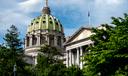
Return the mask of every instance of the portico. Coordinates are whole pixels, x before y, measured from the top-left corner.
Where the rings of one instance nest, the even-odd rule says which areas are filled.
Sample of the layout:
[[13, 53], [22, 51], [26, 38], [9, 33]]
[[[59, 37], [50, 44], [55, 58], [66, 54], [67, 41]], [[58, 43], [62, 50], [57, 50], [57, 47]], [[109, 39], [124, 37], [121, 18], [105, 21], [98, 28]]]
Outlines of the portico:
[[[89, 52], [85, 49], [91, 44], [92, 44], [94, 43], [90, 40], [89, 39], [88, 37], [92, 34], [90, 29], [88, 28], [83, 28], [83, 27], [79, 29], [65, 44], [66, 56], [66, 66], [68, 67], [72, 65], [76, 65], [80, 67], [82, 70], [83, 66], [83, 62], [84, 64], [83, 60], [82, 62], [83, 56], [86, 52]], [[81, 35], [82, 33], [83, 35], [84, 36]], [[87, 35], [88, 34], [90, 35]]]

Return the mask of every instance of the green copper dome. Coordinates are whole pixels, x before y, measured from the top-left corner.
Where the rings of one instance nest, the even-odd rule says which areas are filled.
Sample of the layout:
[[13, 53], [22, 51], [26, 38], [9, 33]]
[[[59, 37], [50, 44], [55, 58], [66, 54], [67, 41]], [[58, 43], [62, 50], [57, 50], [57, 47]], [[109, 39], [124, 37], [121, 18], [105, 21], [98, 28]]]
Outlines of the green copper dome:
[[27, 32], [30, 32], [38, 30], [44, 30], [53, 31], [62, 32], [63, 34], [63, 29], [62, 25], [59, 20], [50, 14], [50, 8], [46, 7], [44, 7], [43, 10], [43, 14], [40, 16], [32, 20], [30, 25], [29, 26], [27, 30]]

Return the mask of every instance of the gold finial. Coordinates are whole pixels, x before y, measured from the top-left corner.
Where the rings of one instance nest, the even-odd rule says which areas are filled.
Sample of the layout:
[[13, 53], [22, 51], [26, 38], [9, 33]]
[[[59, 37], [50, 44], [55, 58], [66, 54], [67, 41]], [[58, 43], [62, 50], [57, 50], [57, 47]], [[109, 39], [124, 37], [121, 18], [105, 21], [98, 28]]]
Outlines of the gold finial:
[[48, 7], [48, 0], [44, 0], [46, 1], [46, 7]]

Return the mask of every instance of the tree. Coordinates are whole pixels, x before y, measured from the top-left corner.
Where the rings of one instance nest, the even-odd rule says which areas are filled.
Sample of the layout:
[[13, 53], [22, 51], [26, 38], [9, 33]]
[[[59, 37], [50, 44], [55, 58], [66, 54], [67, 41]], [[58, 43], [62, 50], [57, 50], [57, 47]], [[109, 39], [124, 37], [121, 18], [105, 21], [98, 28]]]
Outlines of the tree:
[[[0, 48], [0, 76], [11, 76], [15, 73], [13, 72], [16, 71], [16, 74], [19, 76], [25, 76], [27, 71], [25, 70], [25, 66], [26, 64], [23, 60], [23, 52], [22, 43], [20, 39], [19, 38], [19, 33], [17, 28], [13, 25], [10, 27], [11, 28], [7, 30], [7, 33], [6, 33], [4, 38], [5, 42], [5, 46], [1, 45]], [[15, 71], [14, 68], [14, 64], [15, 66]]]
[[106, 24], [102, 26], [106, 28], [104, 29], [98, 29], [96, 28], [92, 30], [95, 34], [90, 37], [91, 40], [94, 41], [94, 45], [88, 48], [91, 51], [87, 53], [84, 57], [85, 65], [84, 63], [84, 68], [83, 70], [85, 75], [88, 76], [119, 76], [126, 76], [128, 75], [127, 70], [128, 72], [128, 33], [128, 14], [124, 14], [124, 18], [118, 17], [119, 18], [112, 17], [112, 24], [114, 25], [113, 27]]
[[36, 72], [36, 76], [83, 76], [82, 70], [81, 70], [77, 67], [76, 66], [72, 66], [68, 68], [63, 64], [63, 61], [61, 57], [63, 56], [62, 51], [59, 50], [55, 47], [47, 45], [44, 45], [44, 47], [43, 45], [39, 51], [40, 52], [37, 58]]
[[68, 75], [66, 76], [83, 76], [83, 71], [78, 67], [80, 66], [71, 65], [73, 66], [71, 66], [66, 69], [68, 69], [68, 73], [67, 71]]
[[50, 46], [48, 45], [44, 45], [44, 47], [43, 45], [39, 51], [40, 52], [37, 58], [37, 63], [36, 68], [37, 72], [36, 70], [37, 74], [35, 75], [40, 76], [64, 76], [65, 71], [66, 67], [63, 63], [63, 61], [60, 57], [63, 55], [62, 52], [55, 47]]
[[[6, 73], [9, 69], [8, 70], [6, 63], [7, 65], [7, 60], [9, 55], [8, 51], [10, 50], [5, 47], [1, 45], [0, 46], [0, 76], [2, 76], [6, 75]], [[8, 75], [11, 75], [9, 72]], [[6, 66], [6, 67], [5, 68], [5, 66]]]

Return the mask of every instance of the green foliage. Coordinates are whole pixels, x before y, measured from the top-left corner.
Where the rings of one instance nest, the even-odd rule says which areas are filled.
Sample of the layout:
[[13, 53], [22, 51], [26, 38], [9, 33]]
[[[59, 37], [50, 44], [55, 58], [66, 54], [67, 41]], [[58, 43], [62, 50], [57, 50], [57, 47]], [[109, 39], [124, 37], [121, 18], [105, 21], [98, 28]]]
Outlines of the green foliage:
[[21, 41], [19, 38], [19, 34], [17, 29], [13, 24], [8, 31], [7, 29], [7, 33], [5, 35], [5, 39], [4, 37], [5, 42], [5, 46], [1, 45], [0, 48], [0, 76], [12, 76], [14, 72], [13, 73], [14, 68], [14, 64], [16, 64], [16, 70], [17, 68], [16, 74], [19, 76], [26, 76], [27, 74], [27, 72], [24, 67], [25, 67], [26, 63], [22, 60], [23, 56], [22, 42]]
[[60, 60], [62, 64], [62, 59], [59, 58], [63, 56], [62, 51], [61, 51], [55, 47], [48, 45], [44, 45], [44, 47], [43, 45], [39, 51], [44, 55], [42, 56], [44, 56], [49, 59], [49, 62], [47, 63], [52, 64], [60, 63]]
[[36, 76], [82, 76], [82, 71], [77, 67], [73, 66], [68, 68], [63, 64], [63, 59], [62, 61], [61, 56], [63, 56], [62, 51], [59, 50], [54, 47], [48, 45], [44, 45], [39, 51], [40, 51], [40, 53], [37, 58], [37, 61], [38, 63], [35, 68], [36, 70]]
[[106, 24], [107, 25], [101, 25], [106, 28], [104, 29], [93, 29], [93, 32], [95, 32], [95, 34], [91, 36], [91, 38], [90, 39], [95, 42], [93, 46], [92, 46], [87, 49], [92, 50], [86, 54], [84, 58], [84, 60], [86, 63], [84, 65], [84, 74], [87, 76], [126, 76], [128, 75], [127, 70], [128, 72], [128, 15], [126, 14], [125, 13], [124, 18], [118, 17], [119, 18], [112, 17], [112, 23], [114, 26], [115, 27], [110, 26]]
[[17, 52], [23, 52], [22, 45], [22, 43], [20, 39], [19, 38], [19, 33], [17, 28], [13, 25], [9, 28], [11, 29], [8, 29], [6, 34], [5, 35], [4, 39], [5, 41], [6, 47]]
[[36, 66], [36, 75], [39, 76], [63, 76], [64, 74], [62, 73], [65, 73], [66, 66], [63, 64], [62, 59], [59, 58], [63, 55], [62, 54], [61, 51], [57, 49], [54, 47], [47, 45], [43, 45], [45, 46], [42, 46], [40, 50], [39, 49], [40, 53], [37, 58], [37, 62], [38, 64]]
[[81, 69], [77, 66], [72, 65], [72, 66], [68, 68], [68, 75], [66, 76], [83, 76], [83, 73]]

